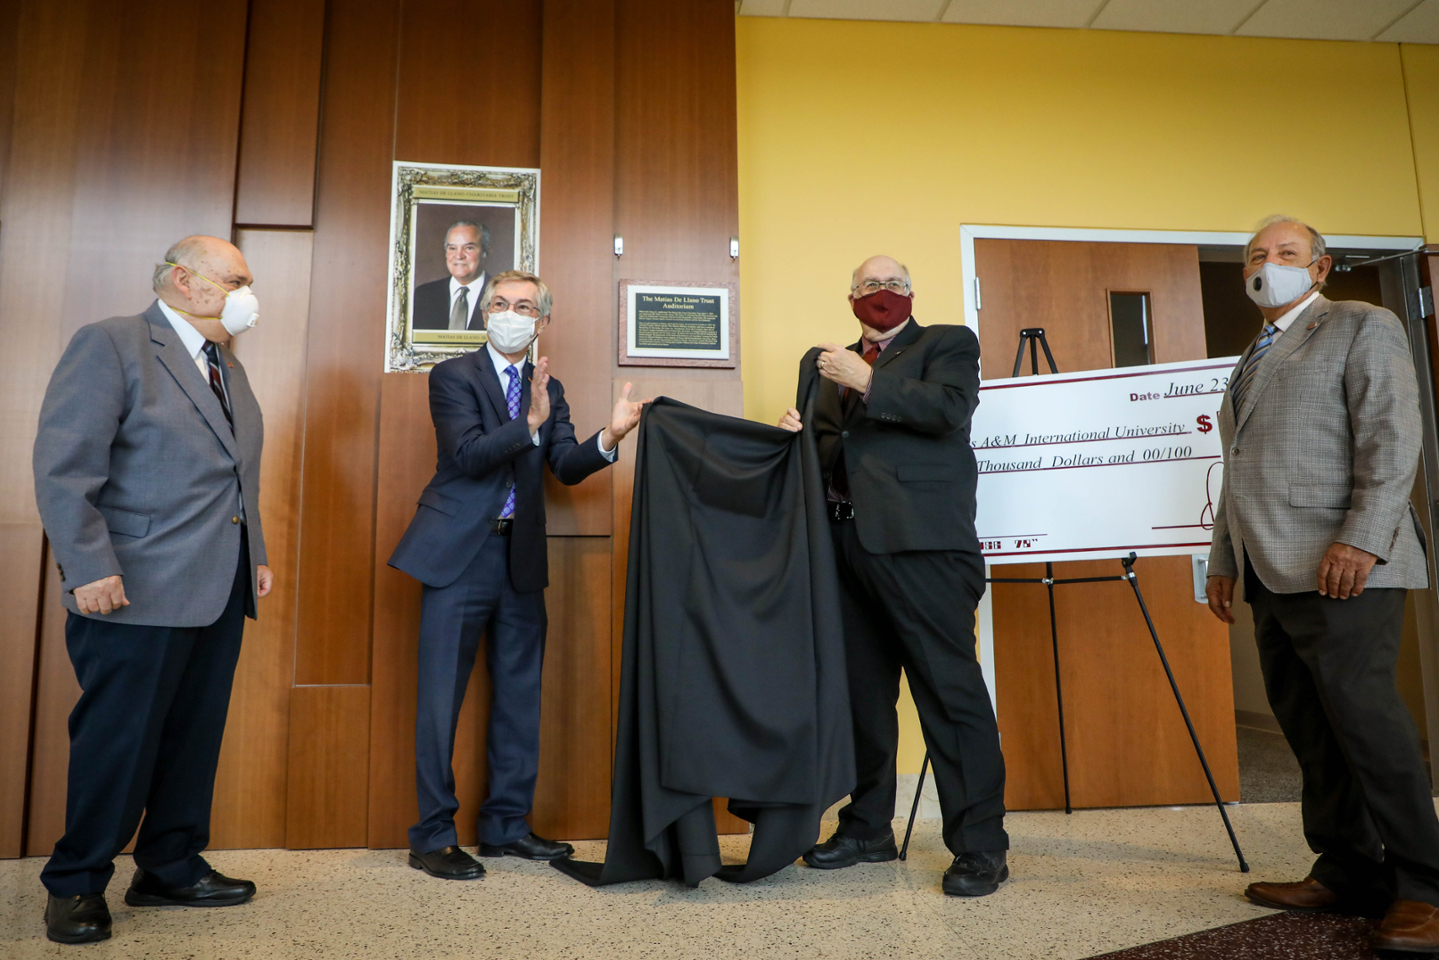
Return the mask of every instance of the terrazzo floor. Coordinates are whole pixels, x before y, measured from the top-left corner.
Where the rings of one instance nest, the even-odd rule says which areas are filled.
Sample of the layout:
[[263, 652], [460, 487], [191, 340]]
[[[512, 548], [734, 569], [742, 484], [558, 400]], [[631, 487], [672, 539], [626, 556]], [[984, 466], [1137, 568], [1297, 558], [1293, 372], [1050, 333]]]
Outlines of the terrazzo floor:
[[[709, 879], [694, 891], [659, 880], [591, 890], [540, 863], [487, 859], [487, 878], [470, 884], [436, 880], [407, 867], [403, 850], [219, 851], [211, 858], [221, 872], [257, 881], [261, 893], [248, 905], [220, 910], [133, 909], [121, 900], [132, 869], [127, 857], [119, 861], [108, 899], [116, 922], [113, 940], [80, 948], [52, 944], [44, 939], [41, 858], [0, 861], [0, 957], [187, 958], [218, 960], [233, 958], [578, 958], [863, 958], [1083, 958], [1273, 914], [1242, 899], [1243, 886], [1253, 878], [1294, 879], [1304, 876], [1312, 857], [1303, 842], [1297, 803], [1231, 805], [1230, 817], [1255, 873], [1240, 874], [1213, 807], [1162, 808], [1010, 814], [1012, 879], [996, 895], [976, 900], [943, 897], [938, 878], [949, 862], [936, 819], [918, 822], [908, 863], [872, 864], [828, 873], [792, 866], [766, 880], [740, 887]], [[726, 859], [743, 860], [747, 837], [724, 838]], [[577, 843], [579, 858], [602, 859], [603, 842]]]

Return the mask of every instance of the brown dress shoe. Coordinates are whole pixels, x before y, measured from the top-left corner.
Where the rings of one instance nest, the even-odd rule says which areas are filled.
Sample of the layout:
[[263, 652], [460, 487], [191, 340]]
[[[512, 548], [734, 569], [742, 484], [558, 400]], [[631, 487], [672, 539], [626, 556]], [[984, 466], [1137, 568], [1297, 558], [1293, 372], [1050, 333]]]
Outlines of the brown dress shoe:
[[1398, 900], [1392, 904], [1374, 935], [1372, 943], [1376, 949], [1427, 953], [1439, 950], [1439, 907], [1421, 902]]
[[1339, 895], [1310, 876], [1301, 881], [1284, 883], [1258, 882], [1249, 885], [1245, 891], [1245, 897], [1260, 905], [1277, 909], [1296, 910], [1320, 910], [1333, 907], [1341, 901]]

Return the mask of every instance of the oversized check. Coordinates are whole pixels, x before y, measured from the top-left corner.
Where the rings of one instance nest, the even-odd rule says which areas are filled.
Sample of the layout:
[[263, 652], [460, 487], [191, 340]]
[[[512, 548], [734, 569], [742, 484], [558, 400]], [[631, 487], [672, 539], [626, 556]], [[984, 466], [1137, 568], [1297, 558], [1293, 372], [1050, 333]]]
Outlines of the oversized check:
[[1141, 555], [1207, 553], [1223, 469], [1216, 414], [1236, 358], [1229, 358], [984, 381], [972, 428], [972, 441], [979, 468], [977, 530], [983, 551], [990, 563], [1117, 557], [1133, 551]]

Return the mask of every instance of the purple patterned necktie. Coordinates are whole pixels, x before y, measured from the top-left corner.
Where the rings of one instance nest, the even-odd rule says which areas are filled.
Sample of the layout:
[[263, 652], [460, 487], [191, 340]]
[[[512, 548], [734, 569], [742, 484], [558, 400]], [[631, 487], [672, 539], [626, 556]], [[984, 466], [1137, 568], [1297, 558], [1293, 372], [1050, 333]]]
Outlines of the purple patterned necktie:
[[[521, 395], [521, 387], [519, 373], [515, 365], [510, 365], [505, 368], [505, 374], [510, 378], [506, 390], [506, 399], [509, 416], [512, 420], [518, 417], [520, 411]], [[501, 519], [513, 518], [515, 507], [515, 489], [512, 484], [503, 509], [501, 513]]]

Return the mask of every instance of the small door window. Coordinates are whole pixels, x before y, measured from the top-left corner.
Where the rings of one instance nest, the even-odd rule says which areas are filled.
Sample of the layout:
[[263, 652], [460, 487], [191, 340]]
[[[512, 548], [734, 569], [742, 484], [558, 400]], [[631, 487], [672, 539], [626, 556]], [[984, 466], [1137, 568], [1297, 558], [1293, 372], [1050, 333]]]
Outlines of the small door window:
[[1153, 363], [1152, 334], [1150, 296], [1149, 292], [1131, 292], [1109, 291], [1109, 298], [1114, 367], [1146, 365]]

